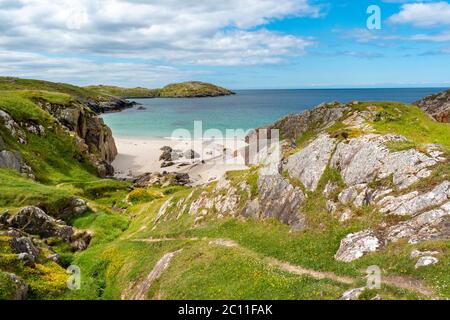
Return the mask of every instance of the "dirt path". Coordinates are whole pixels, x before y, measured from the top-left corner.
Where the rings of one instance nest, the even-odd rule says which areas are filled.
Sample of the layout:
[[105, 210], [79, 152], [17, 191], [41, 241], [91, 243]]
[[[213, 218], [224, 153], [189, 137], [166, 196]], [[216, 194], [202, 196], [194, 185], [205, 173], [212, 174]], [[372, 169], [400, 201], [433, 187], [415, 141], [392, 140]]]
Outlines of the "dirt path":
[[406, 276], [383, 276], [381, 283], [399, 288], [417, 292], [423, 295], [430, 297], [434, 297], [434, 291], [422, 282], [423, 281]]
[[[331, 272], [326, 272], [309, 269], [270, 257], [262, 258], [271, 266], [296, 275], [306, 275], [319, 280], [329, 279], [338, 282], [349, 285], [355, 284], [360, 279], [346, 276], [341, 276]], [[416, 292], [429, 297], [434, 297], [434, 292], [420, 280], [405, 276], [383, 276], [381, 281], [383, 284]], [[192, 237], [194, 238], [160, 238], [138, 239], [133, 241], [138, 241], [152, 243], [170, 241], [207, 241], [211, 245], [216, 245], [231, 248], [239, 248], [250, 251], [261, 257], [261, 255], [247, 248], [240, 246], [236, 241], [224, 239], [200, 238]], [[144, 282], [139, 287], [139, 292], [136, 296], [140, 297], [147, 292], [152, 282], [167, 268], [170, 261], [176, 254], [182, 251], [182, 249], [174, 253], [170, 253], [164, 256], [160, 260]]]
[[305, 268], [285, 262], [280, 261], [276, 259], [269, 258], [269, 264], [287, 272], [299, 275], [307, 275], [319, 280], [328, 279], [346, 284], [352, 284], [357, 280], [351, 277], [341, 276], [337, 275], [331, 272], [323, 272]]

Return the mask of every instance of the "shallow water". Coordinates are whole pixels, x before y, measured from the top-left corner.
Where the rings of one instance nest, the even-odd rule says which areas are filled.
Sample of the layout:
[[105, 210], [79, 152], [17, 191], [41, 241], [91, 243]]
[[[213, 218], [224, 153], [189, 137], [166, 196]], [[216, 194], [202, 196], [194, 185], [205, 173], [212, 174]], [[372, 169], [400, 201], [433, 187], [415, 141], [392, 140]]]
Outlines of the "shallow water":
[[170, 137], [175, 129], [186, 129], [192, 133], [194, 129], [194, 121], [202, 121], [202, 127], [203, 131], [211, 128], [218, 129], [224, 134], [226, 129], [238, 129], [247, 130], [269, 124], [290, 113], [298, 113], [324, 102], [336, 101], [347, 102], [355, 100], [360, 101], [395, 101], [411, 103], [428, 95], [444, 90], [441, 88], [409, 88], [405, 89], [328, 89], [298, 90], [240, 90], [233, 96], [210, 98], [178, 99], [165, 98], [157, 99], [139, 99], [133, 100], [143, 105], [145, 110], [128, 109], [122, 112], [102, 115], [106, 123], [112, 128], [114, 136], [124, 138]]

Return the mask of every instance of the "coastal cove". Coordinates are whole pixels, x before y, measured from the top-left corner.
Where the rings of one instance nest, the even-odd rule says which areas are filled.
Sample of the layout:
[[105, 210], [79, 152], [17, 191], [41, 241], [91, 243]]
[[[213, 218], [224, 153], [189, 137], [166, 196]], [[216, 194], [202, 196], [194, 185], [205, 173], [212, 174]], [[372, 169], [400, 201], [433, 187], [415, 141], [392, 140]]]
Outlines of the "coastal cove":
[[[235, 157], [231, 165], [219, 164], [205, 158], [205, 152], [218, 156], [225, 147], [230, 153], [242, 154], [245, 136], [251, 129], [263, 126], [275, 121], [289, 114], [298, 113], [325, 102], [334, 101], [346, 102], [355, 100], [362, 101], [397, 101], [412, 103], [423, 97], [443, 90], [438, 88], [423, 88], [419, 89], [364, 89], [290, 90], [246, 90], [236, 91], [236, 95], [207, 98], [165, 98], [135, 99], [130, 101], [137, 103], [135, 107], [116, 113], [109, 113], [101, 115], [105, 122], [112, 130], [119, 153], [113, 163], [117, 178], [129, 178], [149, 172], [175, 171], [188, 173], [195, 184], [201, 184], [216, 180], [223, 176], [226, 171], [246, 169], [243, 157]], [[166, 145], [183, 152], [192, 149], [204, 156], [205, 163], [193, 162], [189, 166], [182, 162], [182, 167], [174, 166], [161, 168], [160, 149]], [[176, 141], [171, 139], [173, 132], [180, 129], [189, 131], [198, 143]], [[212, 129], [218, 129], [226, 139], [212, 145], [208, 140], [212, 137], [207, 132]], [[201, 121], [200, 137], [194, 135], [194, 122]], [[227, 130], [239, 130], [233, 132], [233, 136], [227, 136]]]

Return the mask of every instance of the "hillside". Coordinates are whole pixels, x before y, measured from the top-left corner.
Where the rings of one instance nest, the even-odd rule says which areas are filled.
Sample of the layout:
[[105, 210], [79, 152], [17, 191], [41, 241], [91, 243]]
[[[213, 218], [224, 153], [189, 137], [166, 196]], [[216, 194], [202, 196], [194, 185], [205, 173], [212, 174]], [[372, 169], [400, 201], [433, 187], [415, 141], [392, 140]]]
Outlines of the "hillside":
[[170, 84], [166, 86], [160, 90], [160, 96], [163, 97], [211, 97], [228, 95], [232, 95], [234, 93], [229, 90], [212, 84], [201, 82], [194, 81], [192, 82], [186, 82], [174, 84]]
[[159, 89], [136, 88], [126, 88], [115, 86], [95, 85], [97, 86], [91, 86], [85, 87], [86, 90], [102, 93], [102, 94], [111, 95], [119, 97], [131, 99], [132, 98], [154, 98], [159, 96]]
[[[108, 128], [97, 123], [95, 113], [74, 94], [22, 88], [0, 92], [0, 286], [0, 299], [338, 299], [342, 297], [357, 299], [450, 299], [450, 229], [450, 124], [436, 122], [416, 106], [389, 102], [324, 104], [300, 114], [287, 116], [269, 127], [280, 129], [282, 138], [282, 159], [270, 165], [266, 159], [246, 170], [229, 172], [220, 181], [196, 187], [179, 186], [176, 179], [166, 181], [147, 174], [133, 183], [99, 178], [95, 161], [111, 161], [115, 150], [98, 144], [108, 133]], [[382, 269], [381, 289], [366, 289], [365, 270], [374, 265]], [[66, 285], [69, 276], [65, 270], [70, 264], [81, 270], [81, 284], [78, 290], [69, 290]]]
[[68, 95], [74, 99], [84, 104], [96, 113], [100, 113], [114, 111], [120, 111], [134, 106], [134, 104], [125, 100], [104, 92], [86, 89], [81, 87], [63, 83], [56, 83], [47, 81], [9, 77], [0, 77], [0, 92], [13, 91], [36, 91], [55, 92]]
[[105, 86], [103, 85], [86, 87], [86, 89], [93, 91], [125, 98], [155, 98], [159, 97], [168, 98], [183, 98], [206, 97], [212, 97], [230, 95], [234, 93], [229, 90], [212, 84], [196, 81], [188, 82], [170, 84], [160, 89], [132, 88], [125, 88], [113, 86]]

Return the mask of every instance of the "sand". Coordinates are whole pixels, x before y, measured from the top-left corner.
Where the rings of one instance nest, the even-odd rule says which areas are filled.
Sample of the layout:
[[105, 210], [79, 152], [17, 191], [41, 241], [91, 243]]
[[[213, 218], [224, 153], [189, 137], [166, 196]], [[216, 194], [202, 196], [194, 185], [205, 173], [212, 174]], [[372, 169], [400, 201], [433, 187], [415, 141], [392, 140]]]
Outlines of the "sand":
[[[179, 172], [188, 173], [194, 185], [203, 184], [220, 179], [227, 171], [246, 169], [243, 153], [244, 141], [238, 140], [213, 141], [209, 140], [181, 141], [166, 139], [157, 139], [153, 138], [145, 139], [141, 138], [135, 139], [115, 138], [117, 148], [119, 153], [115, 160], [112, 164], [116, 171], [116, 177], [129, 179], [148, 172]], [[193, 149], [201, 156], [193, 160], [189, 160], [183, 157], [175, 161], [175, 165], [170, 167], [161, 168], [161, 161], [159, 161], [162, 151], [160, 149], [165, 146], [168, 146], [180, 153]]]

